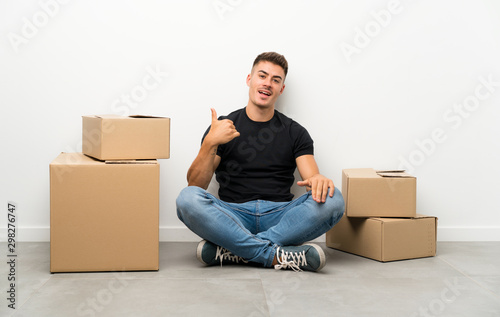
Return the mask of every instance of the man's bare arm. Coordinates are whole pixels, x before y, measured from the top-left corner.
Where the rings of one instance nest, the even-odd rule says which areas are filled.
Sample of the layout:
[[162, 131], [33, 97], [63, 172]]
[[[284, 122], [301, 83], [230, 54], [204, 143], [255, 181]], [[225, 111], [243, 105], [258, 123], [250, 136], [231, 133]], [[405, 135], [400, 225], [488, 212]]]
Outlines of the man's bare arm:
[[220, 162], [220, 157], [216, 155], [217, 150], [217, 146], [212, 146], [203, 142], [199, 152], [188, 171], [187, 175], [188, 185], [191, 186], [197, 186], [207, 190], [213, 175], [216, 169]]
[[239, 136], [239, 132], [236, 130], [232, 121], [227, 119], [223, 120], [218, 120], [216, 111], [211, 107], [212, 117], [212, 122], [210, 130], [203, 142], [199, 152], [188, 171], [187, 176], [188, 186], [197, 186], [207, 190], [209, 184], [216, 169], [220, 163], [221, 159], [216, 153], [219, 145], [224, 144]]

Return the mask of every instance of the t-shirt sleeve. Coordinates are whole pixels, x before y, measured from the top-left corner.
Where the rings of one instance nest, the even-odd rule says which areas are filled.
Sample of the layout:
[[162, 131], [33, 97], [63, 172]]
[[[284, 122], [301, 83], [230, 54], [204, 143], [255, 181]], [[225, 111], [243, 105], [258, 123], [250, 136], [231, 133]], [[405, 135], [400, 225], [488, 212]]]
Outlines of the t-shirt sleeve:
[[294, 146], [294, 150], [293, 150], [295, 158], [299, 157], [303, 155], [314, 155], [314, 143], [311, 137], [306, 129], [296, 122], [293, 122], [291, 128], [291, 133]]

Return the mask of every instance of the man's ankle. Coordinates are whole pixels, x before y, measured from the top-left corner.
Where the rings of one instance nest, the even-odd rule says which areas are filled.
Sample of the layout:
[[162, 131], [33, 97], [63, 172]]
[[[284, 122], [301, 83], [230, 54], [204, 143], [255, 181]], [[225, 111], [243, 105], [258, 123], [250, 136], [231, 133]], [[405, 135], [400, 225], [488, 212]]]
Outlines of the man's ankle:
[[272, 262], [272, 267], [273, 267], [278, 264], [277, 257], [276, 255], [275, 255]]

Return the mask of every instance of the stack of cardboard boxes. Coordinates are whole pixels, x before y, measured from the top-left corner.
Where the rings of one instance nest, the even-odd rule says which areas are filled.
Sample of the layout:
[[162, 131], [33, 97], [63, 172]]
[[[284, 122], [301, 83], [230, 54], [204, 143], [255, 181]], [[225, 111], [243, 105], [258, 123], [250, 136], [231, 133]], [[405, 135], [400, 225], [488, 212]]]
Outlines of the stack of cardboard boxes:
[[51, 272], [118, 271], [159, 270], [159, 166], [157, 159], [170, 157], [170, 119], [161, 117], [104, 115], [106, 116], [83, 116], [82, 153], [61, 153], [50, 165], [50, 203], [51, 213], [50, 244]]
[[342, 192], [345, 202], [345, 213], [343, 217], [326, 235], [326, 243], [329, 247], [374, 259], [383, 262], [432, 256], [436, 255], [436, 240], [437, 218], [416, 214], [416, 178], [402, 171], [376, 171], [370, 168], [343, 169], [342, 186]]

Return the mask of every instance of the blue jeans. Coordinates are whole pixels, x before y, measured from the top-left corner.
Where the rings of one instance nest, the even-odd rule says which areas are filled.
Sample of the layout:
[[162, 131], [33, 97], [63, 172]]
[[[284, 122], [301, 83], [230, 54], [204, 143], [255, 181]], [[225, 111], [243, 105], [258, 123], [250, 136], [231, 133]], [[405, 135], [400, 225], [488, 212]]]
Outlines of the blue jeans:
[[277, 202], [258, 200], [241, 203], [228, 203], [221, 200], [199, 187], [190, 186], [183, 189], [176, 200], [178, 217], [188, 228], [201, 237], [232, 252], [248, 261], [258, 263], [271, 268], [277, 247], [282, 246], [299, 245], [318, 237], [333, 227], [340, 219], [344, 212], [344, 200], [339, 190], [335, 188], [333, 197], [327, 196], [326, 203], [318, 203], [313, 200], [310, 191], [289, 202]]

